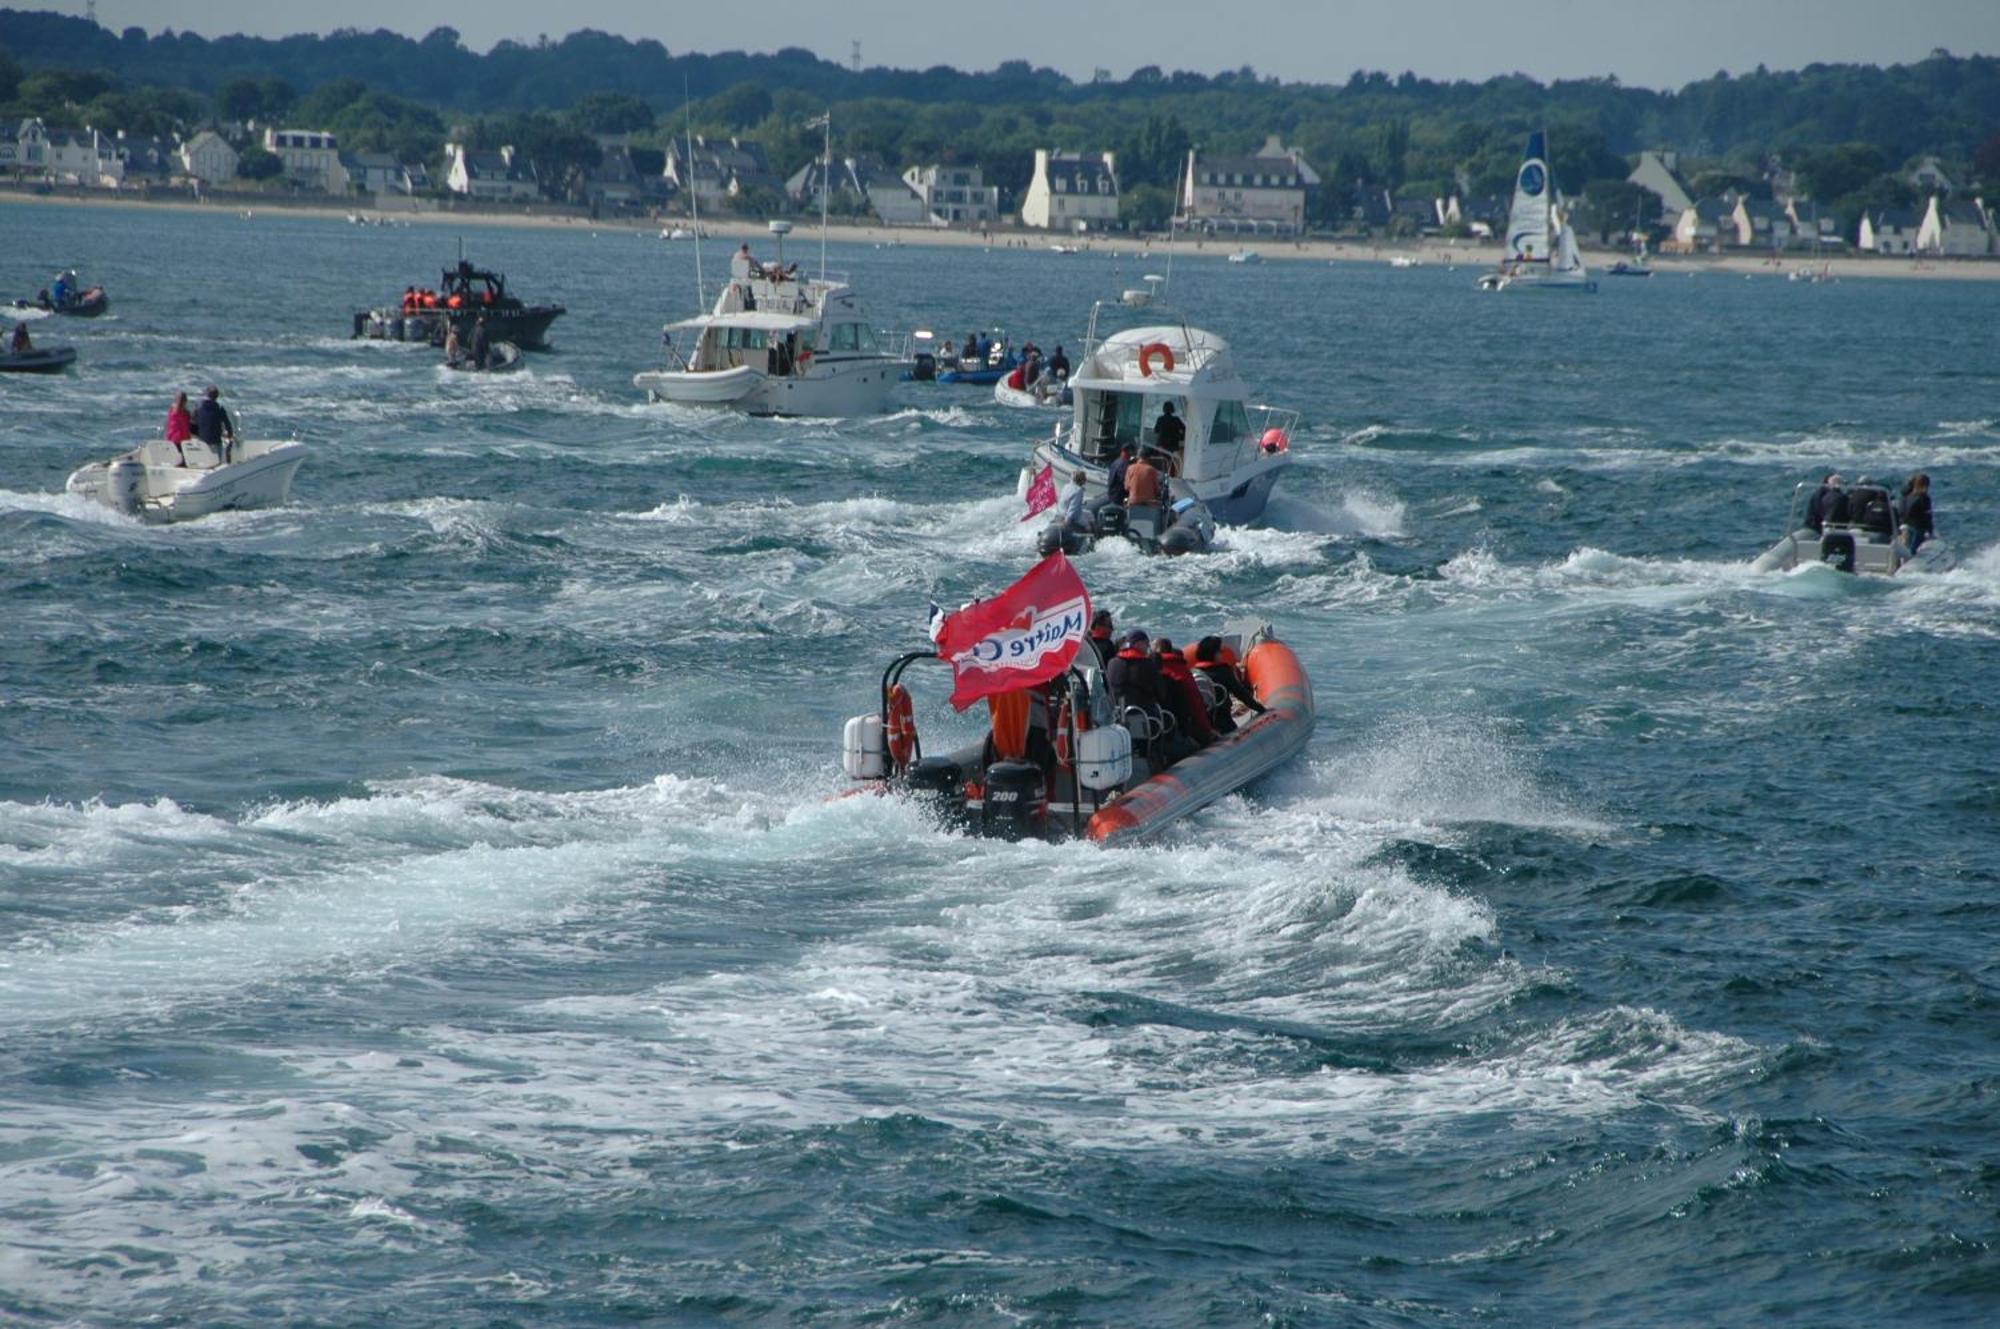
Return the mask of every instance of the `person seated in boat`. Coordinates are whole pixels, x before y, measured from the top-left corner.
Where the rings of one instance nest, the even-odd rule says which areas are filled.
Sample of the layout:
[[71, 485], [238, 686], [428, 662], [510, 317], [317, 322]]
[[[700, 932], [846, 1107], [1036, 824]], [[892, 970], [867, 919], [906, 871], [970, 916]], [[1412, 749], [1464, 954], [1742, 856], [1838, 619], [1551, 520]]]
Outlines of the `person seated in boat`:
[[1210, 722], [1219, 734], [1235, 732], [1232, 700], [1241, 702], [1252, 711], [1261, 715], [1266, 709], [1244, 679], [1234, 660], [1233, 653], [1226, 649], [1218, 636], [1210, 635], [1199, 639], [1194, 650], [1194, 671], [1210, 681], [1213, 692], [1209, 713]]
[[1094, 520], [1086, 504], [1087, 473], [1077, 469], [1071, 477], [1070, 487], [1061, 504], [1061, 511], [1064, 523], [1068, 529], [1087, 532], [1093, 529]]
[[51, 310], [55, 307], [52, 301], [50, 291], [44, 287], [37, 295], [36, 304], [44, 310]]
[[57, 308], [65, 307], [69, 302], [72, 296], [72, 290], [67, 273], [59, 273], [55, 278], [50, 289], [53, 306]]
[[1930, 482], [1927, 473], [1917, 473], [1909, 478], [1901, 493], [1898, 516], [1907, 556], [1914, 556], [1923, 543], [1934, 536], [1934, 528], [1930, 495]]
[[1165, 725], [1159, 662], [1151, 653], [1148, 633], [1141, 629], [1131, 629], [1121, 640], [1119, 648], [1106, 669], [1105, 677], [1116, 711], [1122, 716], [1127, 709], [1135, 709], [1145, 714], [1155, 729], [1163, 729]]
[[1870, 477], [1863, 476], [1849, 497], [1846, 521], [1884, 539], [1893, 538], [1895, 524], [1895, 514], [1886, 490], [1876, 486]]
[[1128, 443], [1120, 447], [1107, 472], [1107, 502], [1123, 507], [1128, 502], [1128, 481], [1129, 469], [1133, 463], [1134, 453], [1132, 445]]
[[1049, 358], [1048, 363], [1048, 369], [1051, 375], [1067, 378], [1071, 371], [1071, 365], [1065, 353], [1062, 345], [1058, 344]]
[[749, 243], [744, 241], [732, 259], [732, 275], [744, 278], [763, 278], [766, 274], [765, 267], [752, 255]]
[[1170, 753], [1175, 748], [1182, 749], [1172, 755], [1175, 760], [1213, 742], [1217, 735], [1209, 720], [1207, 705], [1193, 677], [1191, 665], [1164, 635], [1154, 641], [1153, 650], [1159, 665], [1162, 699], [1175, 721], [1175, 735], [1183, 742], [1170, 744]]
[[458, 366], [462, 359], [463, 351], [456, 327], [452, 326], [447, 328], [443, 347], [446, 365], [453, 367]]
[[26, 321], [16, 322], [12, 333], [9, 346], [12, 354], [19, 355], [31, 352], [33, 348]]
[[1087, 642], [1097, 657], [1096, 662], [1100, 671], [1107, 670], [1112, 660], [1116, 657], [1119, 647], [1113, 636], [1115, 626], [1113, 613], [1109, 609], [1100, 607], [1094, 610], [1088, 631]]
[[1131, 462], [1124, 475], [1124, 487], [1127, 507], [1159, 506], [1167, 492], [1164, 474], [1154, 460], [1157, 455], [1149, 449]]
[[1829, 472], [1808, 502], [1805, 515], [1805, 525], [1815, 533], [1822, 533], [1825, 523], [1844, 521], [1845, 497], [1841, 484], [1841, 478], [1837, 472]]
[[1178, 459], [1185, 441], [1186, 431], [1184, 423], [1177, 417], [1172, 400], [1162, 403], [1161, 412], [1154, 425], [1154, 446], [1170, 460]]
[[219, 400], [219, 388], [210, 384], [194, 414], [193, 427], [195, 435], [209, 447], [220, 465], [230, 464], [236, 440], [236, 433], [230, 416]]
[[978, 356], [979, 341], [976, 333], [969, 332], [960, 351], [960, 364], [962, 368], [971, 368], [975, 366]]
[[165, 440], [176, 448], [179, 467], [187, 467], [184, 446], [185, 442], [194, 436], [192, 417], [188, 408], [186, 391], [177, 393], [167, 415], [164, 428]]

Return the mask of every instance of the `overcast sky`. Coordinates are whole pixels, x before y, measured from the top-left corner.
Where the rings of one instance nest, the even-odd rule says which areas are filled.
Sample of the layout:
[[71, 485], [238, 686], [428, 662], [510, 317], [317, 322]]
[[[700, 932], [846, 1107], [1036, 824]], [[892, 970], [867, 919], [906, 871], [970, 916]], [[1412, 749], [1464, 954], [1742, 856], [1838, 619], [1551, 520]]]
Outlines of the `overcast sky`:
[[[189, 29], [210, 37], [237, 31], [272, 36], [344, 26], [391, 29], [415, 36], [448, 23], [479, 51], [504, 38], [527, 42], [585, 27], [662, 42], [671, 52], [803, 48], [844, 63], [858, 40], [864, 64], [916, 68], [942, 64], [986, 70], [1007, 59], [1025, 59], [1085, 80], [1101, 67], [1120, 79], [1144, 64], [1212, 73], [1245, 65], [1290, 81], [1341, 82], [1356, 68], [1472, 81], [1517, 70], [1543, 80], [1613, 74], [1628, 85], [1674, 88], [1724, 69], [1795, 68], [1814, 62], [1905, 63], [1943, 47], [1957, 54], [2000, 54], [2000, 0], [1534, 0], [1524, 5], [1458, 0], [1057, 0], [811, 0], [708, 0], [483, 0], [461, 5], [389, 0], [97, 0], [96, 15], [104, 26]], [[7, 0], [16, 6], [84, 14], [85, 0]]]

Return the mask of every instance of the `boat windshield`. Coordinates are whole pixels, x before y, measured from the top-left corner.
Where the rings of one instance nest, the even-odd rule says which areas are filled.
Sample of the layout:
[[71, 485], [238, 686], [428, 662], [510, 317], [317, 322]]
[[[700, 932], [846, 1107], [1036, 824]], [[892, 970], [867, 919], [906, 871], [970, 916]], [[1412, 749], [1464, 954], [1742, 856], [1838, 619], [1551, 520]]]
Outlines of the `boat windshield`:
[[1169, 400], [1175, 402], [1176, 412], [1185, 420], [1187, 403], [1184, 398], [1131, 392], [1104, 391], [1093, 394], [1094, 399], [1088, 402], [1087, 429], [1081, 453], [1091, 461], [1108, 461], [1122, 445], [1149, 446], [1154, 442], [1153, 425], [1160, 412], [1160, 406]]
[[834, 352], [874, 352], [879, 348], [873, 328], [864, 323], [841, 323], [832, 325], [829, 329], [828, 350]]

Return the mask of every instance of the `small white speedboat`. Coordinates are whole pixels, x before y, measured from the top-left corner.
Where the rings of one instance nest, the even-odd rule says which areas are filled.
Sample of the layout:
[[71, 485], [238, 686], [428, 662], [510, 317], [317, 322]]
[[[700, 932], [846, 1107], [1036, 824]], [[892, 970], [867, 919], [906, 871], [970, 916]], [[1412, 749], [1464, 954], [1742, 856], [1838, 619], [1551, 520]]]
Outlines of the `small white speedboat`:
[[75, 471], [67, 480], [66, 490], [150, 522], [190, 520], [226, 510], [280, 506], [288, 499], [291, 482], [309, 449], [294, 440], [241, 440], [234, 445], [234, 459], [225, 464], [199, 440], [183, 444], [188, 463], [183, 466], [173, 444], [154, 440], [110, 460], [91, 463]]
[[1054, 411], [1065, 405], [1066, 383], [1059, 379], [1053, 390], [1049, 391], [1014, 386], [1015, 373], [995, 381], [993, 394], [996, 404], [1010, 408]]

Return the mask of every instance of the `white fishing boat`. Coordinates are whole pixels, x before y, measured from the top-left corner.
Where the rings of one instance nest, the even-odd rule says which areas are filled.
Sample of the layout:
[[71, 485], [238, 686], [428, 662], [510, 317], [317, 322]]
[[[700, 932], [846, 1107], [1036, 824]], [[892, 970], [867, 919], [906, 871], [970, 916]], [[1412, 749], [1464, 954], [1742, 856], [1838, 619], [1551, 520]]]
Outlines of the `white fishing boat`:
[[[1227, 342], [1215, 334], [1183, 323], [1144, 325], [1099, 338], [1098, 323], [1107, 306], [1101, 302], [1093, 308], [1083, 350], [1070, 377], [1071, 411], [1051, 436], [1036, 442], [1017, 488], [1022, 497], [1045, 466], [1066, 483], [1081, 470], [1086, 491], [1102, 500], [1109, 468], [1124, 446], [1153, 454], [1165, 471], [1174, 498], [1199, 500], [1219, 523], [1246, 524], [1261, 517], [1274, 484], [1292, 463], [1291, 441], [1299, 413], [1252, 403]], [[1162, 448], [1155, 429], [1169, 404], [1186, 431], [1179, 446]]]
[[1595, 292], [1598, 284], [1590, 278], [1576, 245], [1574, 234], [1555, 205], [1555, 182], [1547, 162], [1544, 132], [1536, 129], [1529, 138], [1525, 157], [1518, 174], [1510, 212], [1504, 256], [1498, 269], [1481, 277], [1477, 284], [1482, 291], [1533, 290]]
[[238, 440], [227, 463], [197, 439], [183, 444], [186, 465], [172, 443], [155, 439], [118, 457], [88, 464], [68, 476], [66, 490], [149, 522], [187, 521], [221, 511], [279, 506], [287, 500], [293, 478], [309, 449], [296, 440]]
[[[774, 220], [767, 225], [778, 246], [776, 263], [759, 263], [745, 244], [732, 259], [730, 275], [709, 313], [667, 326], [662, 340], [670, 366], [637, 374], [632, 381], [653, 401], [733, 409], [754, 415], [844, 418], [882, 413], [909, 365], [905, 355], [881, 342], [848, 278], [825, 269], [825, 194], [823, 190], [820, 269], [816, 279], [800, 275], [798, 263], [785, 264], [782, 240], [792, 229], [790, 221]], [[701, 290], [699, 220], [695, 224], [697, 300], [705, 298]], [[823, 160], [830, 161], [830, 127]]]
[[1232, 264], [1239, 265], [1253, 265], [1261, 262], [1261, 257], [1257, 250], [1245, 248], [1234, 252], [1229, 255], [1227, 261]]
[[633, 381], [652, 401], [731, 408], [755, 415], [844, 418], [882, 413], [906, 366], [902, 357], [879, 339], [856, 293], [838, 273], [807, 279], [781, 262], [764, 266], [741, 252], [733, 262], [731, 276], [710, 313], [667, 326], [665, 342], [673, 366], [636, 374]]

